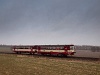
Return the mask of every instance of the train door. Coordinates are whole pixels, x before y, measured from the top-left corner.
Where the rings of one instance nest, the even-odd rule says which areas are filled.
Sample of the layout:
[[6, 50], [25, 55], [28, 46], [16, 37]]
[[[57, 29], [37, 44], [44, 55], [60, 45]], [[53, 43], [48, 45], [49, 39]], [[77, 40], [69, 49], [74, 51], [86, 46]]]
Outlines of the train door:
[[65, 46], [64, 47], [65, 52], [69, 52], [67, 51], [70, 50], [70, 46], [67, 45]]

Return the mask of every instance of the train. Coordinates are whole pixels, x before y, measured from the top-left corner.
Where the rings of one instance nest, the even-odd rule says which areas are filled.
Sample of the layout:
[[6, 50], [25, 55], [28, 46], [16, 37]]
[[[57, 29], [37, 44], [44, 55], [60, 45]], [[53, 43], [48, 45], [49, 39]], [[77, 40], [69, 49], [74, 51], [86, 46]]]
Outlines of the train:
[[18, 54], [27, 53], [41, 55], [51, 55], [62, 56], [66, 56], [71, 55], [71, 56], [75, 54], [76, 53], [75, 50], [75, 46], [73, 45], [36, 45], [32, 46], [14, 46], [12, 50], [14, 50], [12, 51]]

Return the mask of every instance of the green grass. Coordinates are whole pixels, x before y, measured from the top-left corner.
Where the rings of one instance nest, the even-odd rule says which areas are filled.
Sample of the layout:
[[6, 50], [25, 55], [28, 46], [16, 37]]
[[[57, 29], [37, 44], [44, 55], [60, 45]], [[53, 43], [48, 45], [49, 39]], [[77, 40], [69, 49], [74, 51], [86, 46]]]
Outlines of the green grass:
[[93, 62], [91, 61], [74, 60], [70, 59], [72, 60], [65, 58], [67, 59], [59, 58], [48, 57], [32, 56], [23, 55], [5, 54], [0, 54], [0, 75], [100, 75], [100, 61], [96, 61], [98, 62], [94, 61]]

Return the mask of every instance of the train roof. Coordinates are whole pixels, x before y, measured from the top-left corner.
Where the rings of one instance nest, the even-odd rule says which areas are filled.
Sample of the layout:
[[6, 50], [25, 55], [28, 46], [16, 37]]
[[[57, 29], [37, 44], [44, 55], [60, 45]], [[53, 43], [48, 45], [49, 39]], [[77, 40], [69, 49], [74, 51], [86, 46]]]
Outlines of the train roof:
[[31, 47], [36, 46], [49, 47], [56, 47], [69, 46], [75, 46], [73, 45], [16, 45], [12, 47]]

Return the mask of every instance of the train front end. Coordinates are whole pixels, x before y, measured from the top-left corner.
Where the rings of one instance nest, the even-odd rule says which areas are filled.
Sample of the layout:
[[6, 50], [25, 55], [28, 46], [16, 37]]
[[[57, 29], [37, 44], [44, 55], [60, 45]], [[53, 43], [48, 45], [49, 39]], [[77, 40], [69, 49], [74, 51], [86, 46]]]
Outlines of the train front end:
[[74, 45], [66, 45], [64, 48], [66, 53], [68, 54], [66, 55], [74, 55], [75, 52], [76, 54]]

